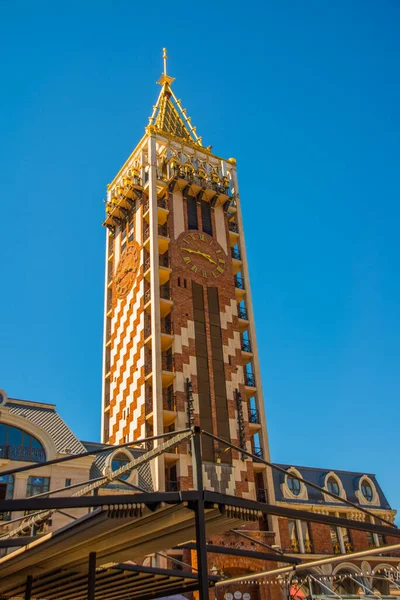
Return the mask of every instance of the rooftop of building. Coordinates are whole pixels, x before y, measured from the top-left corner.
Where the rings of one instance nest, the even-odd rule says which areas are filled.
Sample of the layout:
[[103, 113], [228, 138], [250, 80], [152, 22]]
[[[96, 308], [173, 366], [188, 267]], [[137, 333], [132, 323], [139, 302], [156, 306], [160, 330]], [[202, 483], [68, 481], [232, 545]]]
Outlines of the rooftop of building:
[[[292, 464], [275, 464], [286, 471], [291, 470], [304, 479], [322, 488], [326, 488], [328, 479], [332, 478], [337, 484], [340, 496], [360, 506], [378, 509], [391, 510], [391, 507], [378, 482], [375, 474], [365, 472], [300, 466]], [[276, 501], [304, 504], [326, 504], [341, 507], [342, 503], [326, 495], [321, 491], [308, 486], [302, 485], [298, 496], [290, 492], [287, 483], [287, 475], [274, 469], [273, 476]], [[364, 483], [369, 485], [372, 491], [372, 500], [368, 501], [363, 495], [361, 487]]]

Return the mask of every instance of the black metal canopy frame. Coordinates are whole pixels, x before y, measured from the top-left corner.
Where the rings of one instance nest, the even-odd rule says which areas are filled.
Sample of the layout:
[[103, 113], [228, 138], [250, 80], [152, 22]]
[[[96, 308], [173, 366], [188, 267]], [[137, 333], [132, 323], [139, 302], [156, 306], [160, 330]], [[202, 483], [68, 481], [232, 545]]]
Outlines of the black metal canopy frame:
[[[244, 550], [206, 544], [207, 535], [233, 530], [247, 520], [254, 521], [263, 515], [272, 515], [349, 528], [399, 538], [398, 544], [347, 554], [346, 559], [361, 558], [400, 549], [400, 529], [382, 518], [382, 524], [365, 523], [241, 498], [204, 489], [201, 453], [201, 436], [205, 435], [226, 446], [279, 471], [286, 471], [212, 434], [193, 428], [118, 445], [114, 447], [132, 447], [163, 438], [168, 440], [96, 482], [83, 482], [81, 490], [73, 496], [52, 496], [71, 487], [52, 490], [34, 497], [0, 501], [0, 511], [39, 511], [29, 519], [46, 519], [57, 510], [90, 507], [91, 513], [56, 531], [40, 537], [16, 537], [23, 529], [23, 525], [0, 536], [0, 548], [22, 546], [0, 560], [0, 597], [25, 596], [25, 600], [36, 598], [52, 600], [106, 600], [110, 594], [117, 600], [142, 600], [199, 590], [201, 600], [209, 600], [209, 588], [269, 575], [274, 576], [337, 561], [343, 557], [331, 557], [317, 561], [305, 562], [271, 548], [272, 552]], [[124, 472], [134, 469], [169, 448], [189, 440], [191, 444], [194, 489], [180, 492], [150, 492], [142, 491], [113, 495], [85, 495], [119, 477]], [[207, 552], [236, 555], [289, 565], [233, 579], [222, 579], [208, 573]], [[128, 562], [173, 547], [195, 549], [197, 553], [197, 572], [162, 569]], [[108, 447], [85, 453], [2, 471], [3, 476], [108, 451]], [[373, 513], [291, 473], [295, 479], [376, 518]]]

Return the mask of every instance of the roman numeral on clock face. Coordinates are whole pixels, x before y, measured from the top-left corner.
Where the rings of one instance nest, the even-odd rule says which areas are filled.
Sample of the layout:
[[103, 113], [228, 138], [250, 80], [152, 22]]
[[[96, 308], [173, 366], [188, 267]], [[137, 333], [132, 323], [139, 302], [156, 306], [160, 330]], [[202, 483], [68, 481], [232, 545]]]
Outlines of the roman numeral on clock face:
[[183, 259], [186, 264], [189, 264], [191, 261], [190, 257], [186, 256], [184, 256]]

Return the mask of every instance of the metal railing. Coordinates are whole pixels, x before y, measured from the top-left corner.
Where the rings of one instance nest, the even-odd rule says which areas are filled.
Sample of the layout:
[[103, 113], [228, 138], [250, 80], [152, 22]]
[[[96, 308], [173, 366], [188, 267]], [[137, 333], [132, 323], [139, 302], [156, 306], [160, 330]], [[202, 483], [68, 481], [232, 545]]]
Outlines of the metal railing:
[[149, 269], [150, 267], [150, 256], [147, 256], [144, 261], [144, 269], [145, 271]]
[[246, 386], [251, 387], [255, 387], [255, 377], [253, 373], [245, 372], [244, 374], [245, 384]]
[[169, 285], [165, 284], [166, 285], [160, 286], [160, 298], [170, 300], [171, 298], [171, 289]]
[[258, 502], [268, 503], [268, 494], [267, 489], [262, 488], [258, 488], [256, 491], [256, 497]]
[[179, 481], [167, 480], [165, 482], [165, 487], [167, 492], [174, 492], [179, 491]]
[[175, 396], [172, 391], [167, 390], [163, 390], [163, 409], [166, 410], [172, 411], [176, 411], [176, 400]]
[[[169, 232], [168, 228], [167, 223], [165, 223], [161, 225], [158, 225], [158, 235], [166, 237], [169, 237]], [[149, 224], [145, 222], [143, 226], [143, 239], [146, 240], [150, 235], [150, 226]]]
[[42, 462], [46, 461], [46, 455], [44, 450], [40, 448], [33, 448], [21, 446], [17, 446], [5, 444], [0, 444], [0, 458], [18, 461], [35, 462]]
[[170, 265], [169, 255], [170, 254], [167, 253], [159, 255], [159, 265], [165, 267], [169, 267]]
[[152, 371], [152, 359], [149, 359], [145, 361], [144, 370], [145, 368], [145, 374], [147, 375], [151, 373]]
[[245, 352], [252, 352], [252, 348], [251, 341], [248, 339], [241, 338], [241, 350]]
[[190, 169], [186, 169], [180, 166], [172, 166], [168, 165], [168, 171], [169, 177], [172, 177], [186, 180], [190, 184], [194, 184], [204, 189], [212, 189], [216, 192], [220, 194], [224, 194], [228, 196], [231, 194], [230, 185], [223, 185], [223, 183], [217, 181], [213, 181], [211, 177], [207, 175], [205, 177], [203, 176], [196, 175], [194, 171]]
[[151, 322], [146, 322], [144, 326], [144, 335], [145, 339], [151, 336]]
[[252, 451], [252, 452], [255, 456], [259, 458], [263, 458], [264, 454], [263, 455], [263, 450], [262, 448], [257, 446], [253, 446]]
[[248, 313], [247, 308], [238, 305], [237, 309], [238, 311], [238, 318], [248, 320]]
[[[160, 286], [160, 298], [170, 300], [171, 298], [171, 290], [170, 286], [165, 284], [166, 285]], [[151, 289], [149, 286], [146, 290], [145, 288], [144, 299], [145, 303], [149, 302], [151, 299]]]
[[162, 224], [164, 225], [158, 225], [158, 235], [166, 237], [169, 237], [169, 233], [167, 223]]
[[162, 370], [166, 371], [170, 371], [170, 372], [174, 370], [174, 362], [173, 358], [172, 353], [168, 352], [169, 353], [162, 353]]
[[236, 222], [234, 221], [228, 221], [228, 227], [229, 231], [236, 233], [238, 233], [238, 226]]
[[255, 424], [259, 424], [260, 422], [259, 413], [258, 409], [254, 408], [250, 408], [248, 409], [249, 419], [249, 423]]
[[245, 289], [244, 285], [244, 281], [241, 275], [236, 274], [234, 277], [234, 279], [235, 287], [241, 289]]
[[161, 324], [161, 332], [167, 334], [171, 335], [172, 333], [172, 326], [171, 317], [168, 315], [167, 317], [161, 318], [160, 322]]
[[232, 247], [231, 250], [231, 255], [233, 259], [241, 260], [241, 254], [240, 249], [236, 247]]
[[106, 392], [105, 395], [105, 407], [108, 407], [110, 403], [110, 392]]

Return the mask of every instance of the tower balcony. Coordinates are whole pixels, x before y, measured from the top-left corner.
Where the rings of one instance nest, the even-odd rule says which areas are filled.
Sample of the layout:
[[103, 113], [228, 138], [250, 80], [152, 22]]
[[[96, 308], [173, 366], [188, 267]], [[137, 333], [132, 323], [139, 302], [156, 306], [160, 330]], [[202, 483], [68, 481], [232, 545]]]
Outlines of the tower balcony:
[[[172, 330], [172, 325], [170, 315], [167, 316], [161, 319], [160, 335], [161, 341], [161, 349], [163, 352], [171, 348], [172, 344], [174, 340], [174, 336]], [[152, 337], [151, 322], [145, 318], [144, 334], [145, 344], [151, 348], [152, 344]]]
[[[169, 235], [169, 231], [166, 223], [158, 226], [158, 250], [159, 254], [163, 254], [168, 251], [170, 239]], [[148, 252], [150, 250], [150, 228], [149, 224], [145, 222], [143, 229], [143, 234], [144, 246]]]
[[261, 428], [260, 418], [258, 409], [249, 407], [248, 410], [248, 422], [250, 434], [253, 435], [258, 432]]
[[243, 300], [245, 296], [246, 292], [244, 284], [244, 281], [242, 276], [238, 274], [234, 275], [235, 293], [237, 304], [240, 304]]
[[229, 209], [229, 213], [233, 215], [237, 213], [237, 202], [236, 197], [232, 197], [230, 202]]
[[[165, 224], [168, 218], [169, 212], [166, 198], [157, 197], [157, 206], [158, 224], [161, 225]], [[149, 199], [147, 197], [143, 205], [143, 216], [147, 223], [149, 223], [150, 219], [149, 203]]]
[[129, 215], [135, 206], [136, 198], [141, 198], [143, 190], [141, 178], [135, 173], [130, 176], [125, 177], [120, 185], [116, 186], [112, 191], [111, 198], [106, 204], [106, 218], [102, 225], [113, 231]]
[[158, 169], [158, 176], [157, 185], [161, 196], [169, 190], [177, 190], [184, 191], [193, 196], [198, 196], [203, 200], [210, 202], [214, 205], [224, 204], [231, 199], [230, 182], [227, 177], [220, 178], [218, 174], [214, 172], [208, 173], [201, 168], [196, 170], [189, 164], [182, 166], [178, 163], [176, 159], [172, 159], [168, 164], [164, 164], [161, 169]]
[[[168, 389], [163, 390], [162, 402], [163, 422], [164, 427], [168, 427], [173, 424], [177, 417], [177, 413], [176, 400], [171, 388], [166, 388]], [[146, 388], [146, 394], [145, 398], [146, 406], [146, 420], [151, 426], [154, 420], [154, 416], [153, 397], [151, 392], [151, 388]]]
[[240, 272], [241, 271], [243, 262], [242, 261], [240, 249], [236, 246], [231, 248], [232, 266], [233, 273], [236, 274]]
[[256, 382], [254, 374], [245, 370], [244, 371], [244, 381], [245, 385], [246, 395], [248, 397], [254, 396], [256, 392]]
[[[168, 283], [160, 287], [160, 313], [161, 317], [166, 317], [171, 312], [173, 303], [171, 289]], [[149, 286], [145, 291], [144, 297], [145, 309], [147, 313], [151, 313], [151, 289]]]
[[251, 341], [248, 339], [244, 339], [242, 336], [241, 341], [241, 348], [242, 360], [243, 364], [247, 364], [248, 363], [252, 360], [253, 356], [252, 347]]
[[238, 321], [239, 329], [241, 333], [245, 331], [248, 328], [249, 324], [248, 313], [247, 308], [238, 305], [237, 309], [238, 313]]
[[[168, 254], [161, 254], [159, 257], [159, 285], [162, 286], [169, 281], [172, 270], [169, 265], [170, 263]], [[144, 262], [144, 276], [147, 281], [150, 282], [150, 257], [147, 257]]]
[[237, 223], [234, 221], [228, 221], [228, 229], [230, 246], [232, 247], [236, 246], [239, 240], [239, 232]]
[[[162, 353], [161, 357], [162, 379], [162, 387], [166, 388], [172, 384], [175, 376], [174, 367], [174, 362], [171, 347], [170, 349]], [[153, 368], [152, 359], [149, 357], [145, 362], [145, 381], [150, 384], [152, 380]]]

